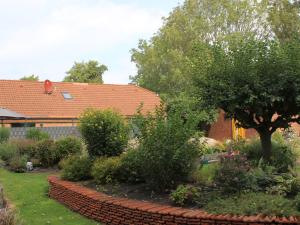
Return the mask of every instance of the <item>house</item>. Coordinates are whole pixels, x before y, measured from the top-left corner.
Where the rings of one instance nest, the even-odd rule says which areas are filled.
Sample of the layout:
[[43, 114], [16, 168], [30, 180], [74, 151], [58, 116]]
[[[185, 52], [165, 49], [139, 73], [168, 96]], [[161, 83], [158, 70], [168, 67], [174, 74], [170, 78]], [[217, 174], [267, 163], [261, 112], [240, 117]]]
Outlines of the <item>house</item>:
[[245, 138], [249, 138], [253, 137], [257, 135], [256, 131], [253, 129], [248, 129], [238, 128], [235, 124], [234, 120], [226, 118], [225, 115], [224, 111], [220, 111], [216, 122], [211, 125], [208, 130], [207, 135], [208, 137], [221, 141], [223, 141], [227, 139], [236, 139], [239, 137]]
[[[47, 132], [55, 132], [59, 136], [63, 134], [67, 135], [71, 128], [67, 127], [76, 127], [81, 113], [87, 108], [105, 109], [111, 108], [116, 110], [127, 119], [135, 114], [138, 107], [143, 103], [143, 114], [152, 111], [159, 105], [161, 100], [157, 94], [146, 89], [133, 85], [92, 84], [82, 83], [54, 82], [47, 81], [43, 82], [14, 80], [0, 80], [0, 125], [13, 128], [32, 127], [39, 127], [47, 129]], [[257, 135], [256, 131], [252, 129], [244, 129], [236, 127], [234, 121], [225, 118], [225, 114], [221, 111], [216, 122], [210, 126], [207, 132], [207, 136], [216, 140], [235, 139], [239, 136], [248, 138]], [[296, 131], [300, 131], [300, 125], [296, 124], [291, 125]], [[50, 128], [57, 128], [55, 131]], [[17, 133], [15, 136], [21, 136]], [[59, 130], [58, 128], [64, 128]]]
[[[234, 120], [226, 118], [224, 112], [220, 111], [216, 122], [211, 125], [208, 130], [207, 135], [208, 137], [221, 141], [223, 141], [227, 139], [236, 139], [239, 137], [245, 138], [249, 138], [257, 136], [259, 134], [253, 129], [248, 129], [238, 128], [235, 124]], [[300, 124], [296, 123], [290, 123], [291, 127], [294, 132], [299, 136], [300, 134]]]
[[138, 107], [142, 104], [144, 113], [154, 110], [156, 106], [160, 104], [160, 99], [155, 93], [140, 87], [133, 85], [92, 84], [82, 83], [54, 82], [47, 81], [43, 82], [14, 80], [0, 80], [0, 108], [8, 110], [19, 115], [23, 115], [24, 118], [10, 118], [0, 117], [0, 122], [2, 126], [15, 128], [16, 127], [61, 127], [76, 126], [79, 116], [85, 109], [90, 108], [104, 109], [111, 108], [116, 110], [125, 117], [130, 117], [134, 115]]

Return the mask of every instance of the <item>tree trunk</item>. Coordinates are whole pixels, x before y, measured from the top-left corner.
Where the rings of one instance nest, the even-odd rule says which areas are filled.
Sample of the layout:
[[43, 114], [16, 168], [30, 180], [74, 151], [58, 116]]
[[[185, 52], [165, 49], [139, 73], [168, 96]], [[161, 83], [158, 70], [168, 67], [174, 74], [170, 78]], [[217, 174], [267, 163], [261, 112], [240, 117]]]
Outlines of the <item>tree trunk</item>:
[[271, 159], [272, 147], [271, 139], [272, 133], [268, 131], [264, 131], [259, 133], [260, 137], [261, 144], [263, 153], [263, 159], [268, 162], [270, 162]]

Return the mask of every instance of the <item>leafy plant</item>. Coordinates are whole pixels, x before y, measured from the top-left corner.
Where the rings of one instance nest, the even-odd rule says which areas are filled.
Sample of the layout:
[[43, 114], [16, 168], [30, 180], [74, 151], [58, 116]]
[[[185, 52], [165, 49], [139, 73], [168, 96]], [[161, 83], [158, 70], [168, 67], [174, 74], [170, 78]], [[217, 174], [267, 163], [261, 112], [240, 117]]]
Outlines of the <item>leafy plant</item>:
[[58, 162], [57, 159], [56, 151], [54, 147], [54, 142], [53, 140], [49, 140], [45, 139], [47, 140], [42, 140], [38, 142], [37, 143], [35, 146], [35, 152], [34, 156], [38, 159], [43, 167], [49, 167], [54, 165]]
[[300, 215], [295, 206], [294, 201], [290, 200], [278, 195], [271, 195], [263, 193], [256, 192], [247, 193], [235, 196], [232, 196], [228, 198], [218, 198], [214, 199], [207, 204], [204, 208], [207, 212], [215, 214], [223, 214], [246, 215], [255, 215], [260, 214], [274, 216], [295, 216]]
[[138, 137], [140, 142], [138, 149], [140, 156], [140, 161], [143, 178], [152, 188], [159, 191], [176, 186], [178, 182], [186, 180], [194, 165], [195, 160], [199, 153], [197, 139], [192, 137], [195, 135], [196, 124], [192, 117], [185, 119], [182, 118], [180, 114], [173, 114], [166, 116], [163, 106], [162, 106], [156, 110], [155, 114], [150, 114], [145, 117], [141, 114], [136, 115], [135, 121], [140, 132]]
[[22, 155], [26, 155], [30, 158], [34, 157], [35, 153], [35, 146], [37, 142], [33, 140], [29, 139], [13, 139], [15, 140], [11, 140], [10, 143], [15, 146], [16, 146], [18, 152]]
[[24, 155], [21, 155], [17, 153], [15, 153], [10, 159], [8, 165], [10, 170], [16, 172], [21, 173], [26, 171], [26, 163], [28, 158]]
[[8, 162], [15, 153], [17, 150], [17, 146], [11, 143], [0, 143], [0, 159], [6, 162]]
[[113, 183], [118, 181], [118, 177], [120, 173], [121, 163], [121, 158], [116, 156], [117, 157], [108, 157], [110, 158], [103, 157], [96, 159], [93, 164], [92, 169], [92, 173], [91, 171], [92, 176], [97, 184], [102, 184]]
[[295, 197], [294, 202], [296, 207], [299, 212], [300, 210], [300, 194], [299, 194]]
[[120, 168], [119, 171], [120, 171], [120, 175], [118, 179], [123, 182], [134, 183], [139, 183], [143, 181], [144, 181], [144, 179], [142, 175], [142, 160], [138, 150], [134, 149], [129, 149], [128, 151], [124, 152], [121, 156]]
[[197, 188], [193, 186], [189, 185], [179, 185], [176, 189], [176, 190], [171, 192], [170, 196], [170, 200], [174, 203], [181, 206], [188, 204], [193, 203], [196, 201], [199, 194], [199, 192]]
[[0, 128], [0, 143], [6, 142], [9, 138], [10, 134], [10, 132], [9, 128], [1, 127]]
[[27, 139], [29, 139], [37, 141], [48, 139], [50, 138], [49, 134], [37, 128], [29, 128], [26, 132], [25, 136], [26, 136]]
[[236, 156], [227, 155], [223, 157], [222, 157], [220, 162], [220, 166], [218, 170], [216, 170], [215, 178], [214, 179], [218, 187], [221, 188], [224, 194], [229, 194], [233, 193], [240, 192], [243, 190], [248, 189], [251, 185], [251, 183], [253, 183], [250, 178], [247, 174], [250, 169], [250, 167], [249, 163], [246, 158], [246, 157], [238, 155]]
[[80, 139], [76, 137], [70, 136], [68, 137], [63, 137], [56, 141], [55, 144], [54, 148], [56, 149], [56, 155], [58, 159], [59, 160], [69, 156], [73, 154], [80, 154], [80, 153], [82, 149], [82, 144]]
[[116, 156], [121, 154], [127, 144], [128, 140], [129, 131], [126, 123], [124, 119], [121, 115], [114, 111], [110, 110], [104, 110], [88, 109], [81, 115], [80, 120], [80, 130], [83, 137], [86, 143], [89, 154], [92, 158], [99, 156]]
[[198, 168], [195, 169], [192, 173], [191, 177], [194, 182], [205, 185], [209, 185], [213, 183], [216, 172], [218, 170], [219, 166], [219, 164], [215, 163], [213, 164], [208, 164], [202, 165]]
[[63, 179], [73, 181], [78, 181], [85, 180], [91, 178], [91, 169], [92, 163], [89, 157], [88, 156], [78, 155], [72, 155], [67, 158], [63, 160], [61, 164], [62, 168], [62, 170], [61, 175]]

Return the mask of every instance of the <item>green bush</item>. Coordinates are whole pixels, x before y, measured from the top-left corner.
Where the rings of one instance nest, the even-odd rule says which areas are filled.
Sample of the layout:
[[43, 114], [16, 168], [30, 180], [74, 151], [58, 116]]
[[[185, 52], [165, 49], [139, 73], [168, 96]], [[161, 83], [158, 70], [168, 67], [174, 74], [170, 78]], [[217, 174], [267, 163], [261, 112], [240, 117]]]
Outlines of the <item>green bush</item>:
[[[278, 195], [270, 195], [262, 193], [256, 192], [254, 193], [250, 193], [234, 196], [230, 196], [232, 197], [223, 199], [221, 198], [217, 198], [211, 201], [204, 207], [205, 211], [215, 214], [223, 214], [246, 215], [255, 215], [260, 214], [274, 216], [295, 216], [300, 215], [296, 208], [294, 201], [291, 200]], [[296, 203], [300, 201], [295, 201]]]
[[171, 192], [170, 196], [170, 200], [177, 205], [183, 206], [184, 205], [194, 203], [196, 202], [199, 195], [199, 191], [196, 187], [189, 185], [179, 185], [176, 189], [176, 190]]
[[87, 148], [90, 156], [94, 158], [100, 156], [116, 156], [121, 154], [128, 142], [129, 131], [124, 119], [120, 114], [111, 110], [104, 110], [102, 111], [93, 109], [89, 109], [82, 114], [80, 118], [80, 130], [83, 137], [87, 145]]
[[[274, 141], [273, 139], [272, 144], [272, 150], [271, 163], [270, 165], [274, 166], [279, 173], [285, 172], [289, 172], [289, 168], [293, 168], [295, 164], [296, 159], [296, 155], [291, 147], [288, 143], [283, 143], [280, 141]], [[258, 164], [262, 157], [262, 150], [261, 145], [259, 139], [253, 139], [248, 142], [239, 148], [239, 149], [242, 153], [246, 154], [247, 158], [255, 165], [259, 165]]]
[[9, 138], [10, 134], [10, 132], [9, 128], [1, 127], [0, 128], [0, 143], [6, 142]]
[[265, 192], [269, 194], [287, 196], [296, 196], [299, 191], [299, 184], [296, 177], [295, 177], [290, 174], [286, 173], [287, 174], [274, 175], [272, 176], [274, 183], [275, 184], [271, 186], [266, 188]]
[[292, 182], [291, 185], [290, 193], [289, 194], [293, 196], [295, 196], [299, 194], [300, 190], [300, 179], [296, 177]]
[[55, 165], [57, 162], [58, 164], [56, 151], [54, 147], [54, 141], [52, 140], [42, 140], [38, 142], [37, 142], [34, 149], [34, 157], [40, 161], [42, 167], [49, 167]]
[[9, 142], [11, 143], [11, 144], [16, 146], [18, 152], [22, 155], [26, 155], [30, 158], [34, 157], [35, 153], [35, 146], [37, 142], [33, 140], [27, 139], [15, 139]]
[[72, 155], [67, 158], [63, 160], [61, 164], [62, 168], [62, 178], [66, 180], [75, 181], [87, 180], [87, 179], [91, 178], [91, 164], [92, 166], [91, 160], [88, 156], [76, 155]]
[[10, 159], [8, 165], [10, 170], [16, 172], [21, 173], [26, 171], [26, 163], [28, 159], [25, 155], [21, 155], [17, 153], [13, 155]]
[[300, 194], [298, 194], [295, 196], [294, 203], [295, 205], [297, 210], [300, 211]]
[[213, 183], [216, 172], [217, 169], [218, 171], [219, 165], [218, 163], [214, 163], [212, 164], [205, 164], [198, 168], [193, 171], [191, 175], [192, 180], [198, 184], [209, 185]]
[[107, 158], [103, 157], [96, 159], [93, 164], [91, 172], [92, 176], [97, 184], [104, 184], [117, 182], [119, 178], [121, 165], [121, 158], [116, 156], [117, 157], [111, 157]]
[[196, 125], [195, 121], [190, 117], [186, 120], [182, 119], [181, 114], [174, 114], [167, 116], [162, 108], [156, 110], [156, 114], [150, 115], [150, 114], [145, 117], [140, 114], [136, 116], [135, 121], [140, 133], [138, 137], [140, 142], [138, 149], [140, 156], [140, 163], [143, 177], [152, 189], [159, 191], [169, 188], [175, 187], [180, 182], [186, 180], [192, 169], [193, 169], [195, 160], [199, 153], [197, 138], [192, 138], [195, 133]]
[[27, 139], [29, 139], [37, 141], [48, 139], [50, 138], [49, 134], [37, 128], [29, 128], [26, 132], [25, 136], [26, 136]]
[[11, 143], [6, 143], [6, 142], [4, 143], [0, 143], [0, 159], [6, 162], [8, 162], [17, 151], [17, 146]]
[[69, 137], [65, 137], [61, 138], [55, 142], [55, 144], [54, 148], [56, 149], [57, 159], [60, 160], [74, 154], [80, 154], [82, 149], [82, 144], [80, 139], [76, 137], [70, 136]]
[[143, 181], [145, 181], [144, 180], [141, 173], [142, 169], [142, 160], [140, 157], [139, 151], [134, 149], [130, 149], [122, 154], [121, 157], [121, 161], [120, 170], [119, 168], [120, 174], [118, 175], [118, 179], [123, 182], [134, 183], [139, 183]]
[[216, 173], [214, 179], [217, 186], [222, 190], [224, 194], [229, 194], [233, 193], [240, 192], [243, 190], [249, 189], [253, 183], [253, 182], [247, 174], [250, 169], [250, 166], [246, 158], [242, 156], [231, 156], [227, 155], [229, 156], [222, 157], [220, 162], [220, 166], [216, 171]]

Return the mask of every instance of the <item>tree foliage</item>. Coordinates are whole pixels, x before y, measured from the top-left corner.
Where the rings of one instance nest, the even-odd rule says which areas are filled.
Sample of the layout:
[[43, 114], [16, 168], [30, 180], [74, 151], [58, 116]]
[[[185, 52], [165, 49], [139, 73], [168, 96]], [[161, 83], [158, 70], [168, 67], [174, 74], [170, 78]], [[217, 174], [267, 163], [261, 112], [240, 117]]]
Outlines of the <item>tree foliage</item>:
[[266, 1], [251, 1], [237, 0], [233, 1], [221, 0], [186, 0], [182, 6], [179, 6], [172, 11], [168, 17], [164, 19], [164, 24], [158, 32], [152, 37], [150, 41], [141, 40], [137, 49], [132, 49], [132, 61], [136, 63], [138, 70], [136, 75], [131, 79], [138, 84], [161, 94], [166, 94], [169, 96], [175, 96], [183, 91], [189, 91], [192, 83], [189, 71], [191, 64], [191, 53], [195, 43], [202, 42], [207, 42], [212, 43], [216, 41], [232, 42], [232, 41], [254, 35], [261, 37], [270, 36], [270, 27], [268, 26], [265, 13], [267, 6]]
[[20, 77], [20, 80], [35, 81], [39, 81], [39, 76], [33, 74], [31, 75], [22, 77], [21, 79]]
[[75, 62], [71, 69], [65, 73], [68, 75], [64, 78], [64, 82], [73, 82], [92, 83], [103, 83], [102, 74], [109, 69], [104, 65], [96, 61], [92, 60], [91, 60], [87, 62]]
[[278, 39], [282, 41], [289, 40], [295, 36], [299, 35], [300, 31], [300, 19], [299, 15], [300, 11], [300, 1], [278, 0], [275, 0], [271, 1], [271, 6], [269, 11], [269, 15], [268, 19], [271, 25], [273, 31], [275, 35]]
[[285, 40], [292, 36], [299, 33], [299, 5], [297, 1], [281, 0], [235, 0], [231, 1], [225, 0], [187, 0], [180, 6], [176, 7], [164, 21], [163, 25], [159, 30], [149, 41], [143, 40], [140, 41], [138, 47], [132, 50], [132, 61], [137, 65], [137, 74], [131, 78], [134, 83], [159, 93], [162, 98], [171, 106], [174, 102], [185, 101], [179, 104], [186, 104], [194, 101], [193, 111], [200, 114], [206, 113], [206, 117], [211, 121], [213, 117], [213, 112], [203, 107], [201, 96], [194, 97], [195, 91], [192, 76], [194, 69], [193, 70], [195, 60], [204, 65], [208, 63], [206, 58], [194, 58], [194, 47], [200, 43], [211, 44], [220, 43], [223, 49], [236, 45], [242, 40], [249, 39], [267, 40], [274, 39]]
[[260, 136], [265, 159], [269, 159], [271, 154], [271, 135], [279, 128], [288, 128], [291, 122], [300, 122], [300, 44], [299, 40], [281, 42], [273, 40], [258, 41], [254, 40], [245, 40], [236, 45], [224, 50], [221, 44], [210, 46], [199, 45], [195, 53], [195, 58], [206, 58], [206, 64], [196, 63], [195, 74], [195, 82], [199, 89], [199, 94], [208, 105], [217, 107], [223, 109], [228, 117], [238, 120], [237, 125], [244, 128], [254, 128]]

